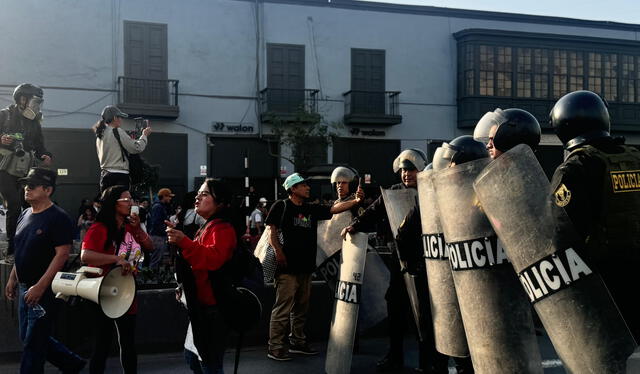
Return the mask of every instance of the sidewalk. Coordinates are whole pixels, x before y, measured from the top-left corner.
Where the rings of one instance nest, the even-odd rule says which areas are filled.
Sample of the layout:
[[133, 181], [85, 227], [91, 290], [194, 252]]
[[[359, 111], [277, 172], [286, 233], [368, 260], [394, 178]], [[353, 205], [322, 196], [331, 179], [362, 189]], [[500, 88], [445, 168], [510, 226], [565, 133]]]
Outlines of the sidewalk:
[[[277, 362], [266, 357], [266, 347], [262, 346], [244, 348], [241, 355], [238, 373], [275, 373], [298, 374], [324, 374], [324, 367], [326, 351], [326, 342], [319, 342], [313, 345], [322, 352], [315, 356], [303, 356], [295, 355], [293, 361], [283, 362]], [[182, 352], [138, 355], [138, 373], [144, 373], [177, 374], [190, 372], [184, 361]], [[361, 340], [359, 353], [353, 356], [352, 373], [376, 373], [375, 363], [385, 354], [387, 347], [387, 340], [383, 338], [371, 338]], [[559, 374], [565, 372], [551, 347], [547, 337], [540, 337], [540, 344], [545, 374]], [[416, 343], [408, 337], [405, 341], [405, 370], [397, 373], [415, 373], [412, 369], [418, 363]], [[19, 373], [19, 362], [11, 363], [0, 363], [0, 372], [4, 374]], [[225, 356], [225, 374], [233, 374], [234, 357], [235, 351], [230, 349]], [[108, 361], [106, 373], [122, 373], [117, 357], [111, 357]], [[45, 373], [58, 373], [55, 367], [47, 364]], [[451, 374], [455, 373], [455, 369], [449, 368]], [[88, 368], [84, 369], [82, 373], [88, 373]]]

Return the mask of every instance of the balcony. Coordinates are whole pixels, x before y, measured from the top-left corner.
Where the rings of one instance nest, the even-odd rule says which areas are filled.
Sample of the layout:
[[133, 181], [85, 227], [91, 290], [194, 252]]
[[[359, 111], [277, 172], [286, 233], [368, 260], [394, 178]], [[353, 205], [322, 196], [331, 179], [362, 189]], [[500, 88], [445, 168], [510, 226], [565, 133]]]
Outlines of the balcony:
[[274, 122], [274, 117], [285, 122], [294, 122], [305, 121], [305, 119], [301, 118], [301, 114], [318, 114], [318, 100], [317, 96], [320, 90], [314, 89], [292, 89], [266, 88], [260, 91], [260, 108], [261, 120], [266, 123]]
[[402, 117], [399, 112], [399, 97], [400, 91], [375, 91], [351, 90], [343, 94], [345, 101], [345, 112], [344, 119], [345, 125], [395, 125], [402, 122]]
[[176, 119], [179, 115], [178, 96], [178, 80], [164, 80], [135, 78], [120, 76], [118, 79], [118, 105], [121, 110], [133, 116], [138, 116]]

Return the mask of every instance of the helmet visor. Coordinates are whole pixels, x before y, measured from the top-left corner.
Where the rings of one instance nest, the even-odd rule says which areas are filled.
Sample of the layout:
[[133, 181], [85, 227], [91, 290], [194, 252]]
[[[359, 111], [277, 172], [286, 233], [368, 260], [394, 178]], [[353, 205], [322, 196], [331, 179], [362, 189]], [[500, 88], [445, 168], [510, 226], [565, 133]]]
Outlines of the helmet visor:
[[[434, 153], [432, 165], [434, 170], [438, 171], [447, 168], [450, 164], [450, 160], [447, 160], [443, 155], [444, 151], [444, 147], [438, 147]], [[448, 143], [442, 143], [444, 144], [442, 145], [446, 144]]]
[[495, 126], [499, 126], [506, 121], [506, 117], [504, 116], [503, 111], [498, 107], [494, 112], [488, 112], [480, 119], [475, 127], [473, 135], [474, 140], [487, 144], [489, 141], [491, 129]]

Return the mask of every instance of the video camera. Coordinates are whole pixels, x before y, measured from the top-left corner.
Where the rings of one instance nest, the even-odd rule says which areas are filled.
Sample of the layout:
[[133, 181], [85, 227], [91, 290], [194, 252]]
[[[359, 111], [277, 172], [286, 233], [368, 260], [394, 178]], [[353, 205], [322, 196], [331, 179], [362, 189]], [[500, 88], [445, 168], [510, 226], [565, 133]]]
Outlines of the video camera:
[[16, 156], [19, 157], [23, 157], [25, 154], [25, 152], [23, 144], [24, 137], [22, 133], [17, 132], [15, 133], [9, 134], [5, 134], [5, 135], [10, 137], [14, 140], [12, 144], [11, 145]]

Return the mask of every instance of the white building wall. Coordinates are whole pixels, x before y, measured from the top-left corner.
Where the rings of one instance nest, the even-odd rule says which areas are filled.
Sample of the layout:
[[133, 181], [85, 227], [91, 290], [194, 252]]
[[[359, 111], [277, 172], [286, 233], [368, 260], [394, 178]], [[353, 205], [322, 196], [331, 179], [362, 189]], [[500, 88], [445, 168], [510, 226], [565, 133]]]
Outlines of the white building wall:
[[[340, 121], [344, 113], [343, 93], [350, 90], [351, 48], [385, 49], [386, 53], [386, 89], [402, 91], [400, 98], [403, 124], [384, 128], [385, 138], [402, 140], [402, 147], [426, 147], [426, 139], [450, 139], [461, 134], [456, 125], [456, 43], [452, 34], [463, 29], [480, 28], [639, 40], [639, 32], [608, 29], [388, 12], [348, 9], [327, 2], [317, 6], [276, 3], [260, 3], [257, 10], [254, 2], [233, 0], [62, 0], [56, 1], [4, 0], [0, 14], [0, 44], [3, 48], [0, 66], [0, 107], [10, 103], [12, 86], [22, 82], [30, 82], [51, 88], [45, 90], [45, 126], [56, 128], [88, 128], [98, 119], [97, 115], [104, 106], [116, 102], [116, 76], [124, 75], [123, 20], [168, 24], [168, 79], [179, 79], [180, 117], [174, 121], [154, 121], [153, 128], [156, 132], [187, 133], [189, 141], [189, 181], [199, 174], [199, 165], [207, 164], [206, 134], [212, 134], [211, 124], [216, 122], [239, 123], [253, 126], [256, 136], [260, 130], [255, 98], [257, 89], [266, 87], [266, 43], [305, 44], [306, 88], [322, 88], [320, 110], [327, 121]], [[259, 30], [258, 54], [260, 65], [256, 77], [256, 39]], [[342, 135], [351, 137], [347, 128]], [[262, 131], [269, 133], [268, 125]]]

